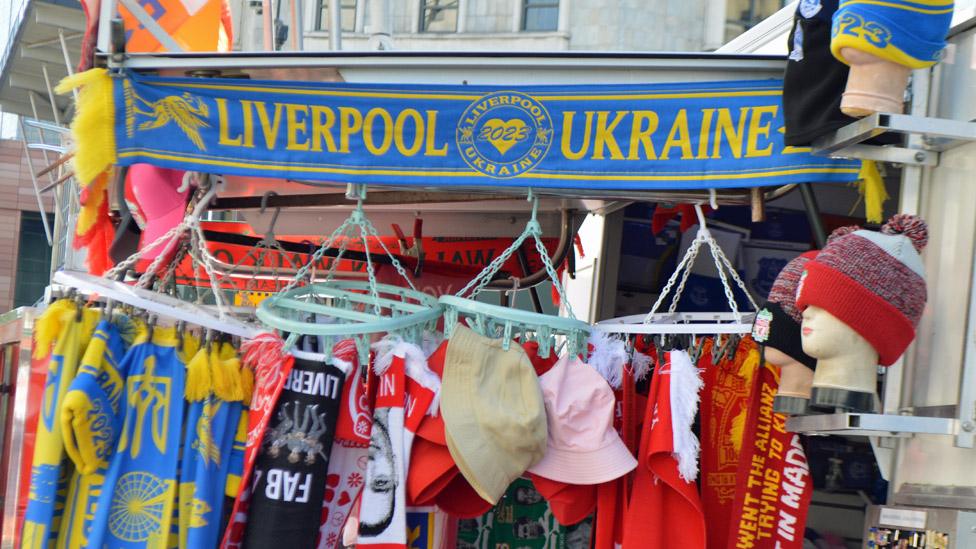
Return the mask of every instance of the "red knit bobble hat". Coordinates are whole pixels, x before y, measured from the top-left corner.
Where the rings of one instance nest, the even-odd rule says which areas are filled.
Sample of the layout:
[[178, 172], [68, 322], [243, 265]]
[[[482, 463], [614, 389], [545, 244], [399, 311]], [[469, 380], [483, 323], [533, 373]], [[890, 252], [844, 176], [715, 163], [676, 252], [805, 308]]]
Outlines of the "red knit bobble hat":
[[915, 337], [915, 330], [926, 303], [927, 295], [923, 264], [919, 253], [928, 241], [927, 225], [920, 217], [900, 213], [892, 218], [878, 231], [859, 230], [832, 241], [812, 260], [807, 263], [798, 287], [796, 304], [801, 311], [811, 305], [822, 308], [855, 330], [871, 344], [879, 354], [879, 363], [887, 367], [898, 359]]

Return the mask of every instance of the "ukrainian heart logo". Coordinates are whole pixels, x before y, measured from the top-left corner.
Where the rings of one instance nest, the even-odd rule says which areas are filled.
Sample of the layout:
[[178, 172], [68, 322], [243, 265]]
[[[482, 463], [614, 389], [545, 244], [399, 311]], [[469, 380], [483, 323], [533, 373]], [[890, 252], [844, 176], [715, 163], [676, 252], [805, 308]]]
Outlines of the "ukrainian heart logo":
[[483, 96], [473, 101], [463, 112], [456, 131], [456, 141], [461, 158], [474, 170], [489, 177], [502, 179], [517, 177], [532, 170], [544, 160], [550, 148], [553, 134], [553, 124], [544, 104], [530, 95], [513, 91], [497, 91]]
[[504, 156], [512, 147], [528, 138], [530, 129], [522, 119], [512, 119], [505, 121], [495, 118], [485, 122], [479, 135], [479, 140], [485, 140], [492, 144], [499, 153]]

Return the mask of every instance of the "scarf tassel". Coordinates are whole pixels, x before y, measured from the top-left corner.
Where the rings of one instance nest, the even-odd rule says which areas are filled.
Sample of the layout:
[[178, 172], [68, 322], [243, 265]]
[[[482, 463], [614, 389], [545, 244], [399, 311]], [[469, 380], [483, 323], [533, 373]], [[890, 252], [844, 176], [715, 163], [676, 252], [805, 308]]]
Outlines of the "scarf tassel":
[[117, 161], [114, 130], [115, 112], [113, 82], [106, 69], [97, 68], [69, 76], [62, 80], [55, 89], [58, 94], [65, 94], [79, 88], [76, 110], [77, 114], [71, 124], [72, 137], [76, 147], [75, 155], [72, 160], [75, 176], [84, 188]]

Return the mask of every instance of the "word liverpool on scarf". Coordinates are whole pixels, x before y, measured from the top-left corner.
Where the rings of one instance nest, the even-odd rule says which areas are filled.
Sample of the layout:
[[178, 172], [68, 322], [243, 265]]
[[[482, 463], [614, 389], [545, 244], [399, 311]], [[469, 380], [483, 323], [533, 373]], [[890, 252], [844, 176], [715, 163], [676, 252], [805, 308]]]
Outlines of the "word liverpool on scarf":
[[804, 182], [849, 182], [857, 179], [859, 161], [813, 156], [808, 149], [784, 146], [780, 80], [699, 83], [522, 87], [380, 85], [171, 78], [130, 75], [110, 80], [115, 104], [102, 107], [115, 112], [104, 117], [120, 164], [146, 162], [167, 167], [255, 176], [412, 185], [530, 186], [564, 188], [629, 189], [737, 187]]

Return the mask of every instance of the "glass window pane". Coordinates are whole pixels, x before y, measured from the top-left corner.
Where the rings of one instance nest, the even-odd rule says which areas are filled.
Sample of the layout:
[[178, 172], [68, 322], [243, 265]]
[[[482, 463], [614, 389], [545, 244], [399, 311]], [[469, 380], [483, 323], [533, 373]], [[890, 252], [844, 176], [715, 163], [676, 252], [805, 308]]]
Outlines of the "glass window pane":
[[[356, 5], [357, 0], [341, 0], [340, 9], [342, 24], [342, 30], [345, 32], [353, 32], [355, 29]], [[318, 8], [316, 19], [315, 30], [328, 30], [330, 21], [329, 4], [329, 0], [317, 0]]]
[[555, 31], [558, 27], [558, 5], [553, 7], [540, 7], [532, 6], [527, 3], [523, 23], [523, 30], [528, 31]]
[[458, 0], [424, 0], [422, 3], [422, 31], [427, 32], [457, 32]]

